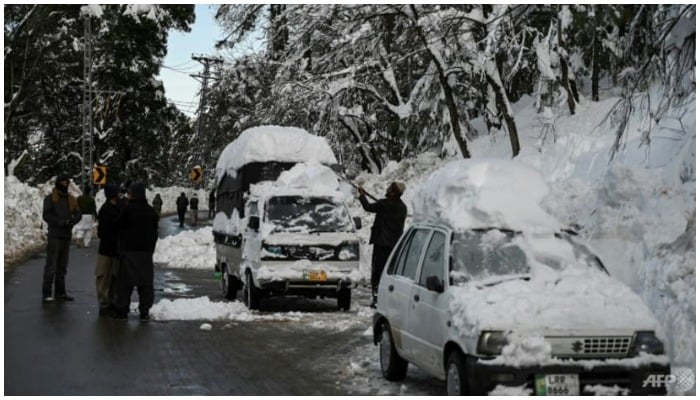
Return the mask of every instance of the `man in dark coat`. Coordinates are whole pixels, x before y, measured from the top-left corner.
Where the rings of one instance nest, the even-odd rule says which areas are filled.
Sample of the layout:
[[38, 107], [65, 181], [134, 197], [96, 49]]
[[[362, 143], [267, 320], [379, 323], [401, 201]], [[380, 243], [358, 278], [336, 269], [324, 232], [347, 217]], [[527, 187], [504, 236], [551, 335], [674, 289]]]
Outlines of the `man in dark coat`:
[[162, 199], [159, 193], [158, 192], [152, 202], [153, 207], [159, 217], [161, 216], [162, 203]]
[[141, 320], [146, 322], [150, 319], [149, 312], [154, 300], [154, 293], [153, 282], [154, 274], [153, 255], [158, 235], [158, 216], [148, 203], [145, 196], [145, 185], [141, 183], [134, 183], [129, 190], [129, 200], [127, 205], [122, 211], [117, 220], [117, 226], [119, 230], [120, 256], [120, 261], [118, 283], [118, 295], [116, 317], [122, 319], [127, 319], [133, 286], [137, 287], [139, 298], [139, 309]]
[[[66, 301], [73, 301], [72, 297], [67, 295], [65, 285], [69, 255], [69, 251], [73, 226], [81, 220], [81, 213], [76, 199], [68, 191], [70, 180], [67, 175], [59, 175], [56, 179], [52, 193], [44, 198], [42, 217], [48, 224], [47, 251], [47, 257], [43, 275], [42, 294], [43, 302], [51, 302], [55, 300]], [[54, 292], [52, 297], [52, 287]]]
[[399, 182], [392, 182], [389, 186], [386, 192], [385, 198], [381, 199], [374, 203], [370, 204], [366, 198], [367, 192], [361, 187], [357, 188], [360, 195], [359, 199], [364, 209], [369, 212], [376, 213], [374, 223], [371, 229], [371, 234], [369, 243], [373, 245], [371, 282], [373, 298], [371, 308], [376, 306], [378, 284], [385, 264], [394, 246], [399, 239], [403, 232], [404, 224], [407, 213], [407, 209], [401, 198], [406, 186]]
[[79, 245], [82, 240], [84, 247], [89, 247], [92, 237], [92, 233], [97, 213], [96, 204], [94, 199], [90, 193], [91, 189], [89, 185], [86, 185], [82, 194], [77, 198], [77, 202], [82, 214], [81, 221], [75, 226], [77, 245]]
[[179, 197], [178, 197], [176, 201], [177, 209], [179, 224], [180, 227], [183, 227], [185, 216], [189, 202], [189, 201], [184, 192], [183, 191]]
[[216, 197], [216, 193], [214, 189], [211, 191], [209, 195], [208, 208], [208, 218], [212, 220], [215, 216]]
[[117, 295], [116, 285], [119, 263], [119, 250], [118, 246], [119, 234], [117, 226], [117, 222], [120, 212], [118, 205], [119, 195], [119, 189], [116, 185], [108, 184], [104, 189], [106, 201], [101, 207], [98, 213], [98, 237], [100, 240], [97, 261], [95, 270], [97, 295], [99, 306], [99, 316], [110, 315], [116, 306]]
[[199, 201], [195, 192], [190, 200], [190, 212], [193, 226], [196, 226], [198, 221], [198, 203]]

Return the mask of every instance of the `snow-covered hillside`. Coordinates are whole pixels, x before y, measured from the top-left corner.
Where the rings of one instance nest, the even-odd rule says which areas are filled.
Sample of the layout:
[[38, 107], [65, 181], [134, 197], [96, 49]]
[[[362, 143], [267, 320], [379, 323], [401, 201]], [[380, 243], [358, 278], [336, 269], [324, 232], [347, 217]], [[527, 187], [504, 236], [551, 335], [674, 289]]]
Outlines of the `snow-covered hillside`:
[[[640, 295], [664, 328], [665, 342], [673, 365], [695, 368], [696, 234], [695, 103], [670, 113], [651, 128], [651, 146], [642, 145], [642, 132], [649, 122], [636, 113], [631, 119], [625, 147], [611, 160], [610, 152], [614, 139], [614, 128], [603, 121], [617, 99], [580, 104], [575, 116], [564, 115], [552, 120], [554, 125], [544, 125], [533, 110], [534, 99], [525, 97], [513, 106], [523, 148], [517, 159], [539, 170], [550, 185], [550, 192], [543, 206], [562, 223], [578, 230], [600, 256], [610, 272]], [[47, 188], [31, 188], [10, 177], [5, 179], [5, 262], [17, 259], [32, 247], [27, 244], [43, 241], [43, 228], [40, 224], [41, 199]], [[382, 195], [392, 180], [404, 181], [407, 186], [403, 199], [409, 207], [409, 224], [413, 198], [425, 179], [435, 170], [450, 161], [425, 152], [416, 158], [391, 163], [379, 174], [362, 173], [354, 181], [376, 196]], [[213, 245], [209, 228], [185, 233], [159, 242], [156, 260], [173, 268], [213, 268]], [[500, 134], [494, 137], [482, 137], [468, 143], [474, 158], [510, 158], [511, 152], [506, 135]], [[358, 201], [353, 200], [348, 204], [352, 215], [363, 218], [362, 237], [366, 245], [374, 216], [363, 211]], [[164, 201], [164, 212], [174, 212], [175, 196], [184, 191], [189, 195], [191, 191], [180, 188], [158, 189]], [[370, 246], [364, 245], [360, 271], [368, 279]], [[171, 250], [176, 247], [189, 246], [188, 260]], [[200, 192], [202, 203], [206, 204], [206, 193]], [[101, 193], [97, 200], [99, 205], [103, 200]], [[148, 191], [151, 200], [155, 191]]]

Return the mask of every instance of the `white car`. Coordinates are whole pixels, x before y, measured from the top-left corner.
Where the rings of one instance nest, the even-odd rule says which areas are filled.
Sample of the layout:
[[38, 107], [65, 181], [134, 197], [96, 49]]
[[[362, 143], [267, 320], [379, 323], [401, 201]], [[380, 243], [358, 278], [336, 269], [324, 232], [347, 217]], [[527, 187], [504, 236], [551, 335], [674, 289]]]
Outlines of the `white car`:
[[[529, 213], [525, 211], [509, 216], [494, 209], [494, 204], [503, 204], [508, 199], [495, 192], [511, 187], [493, 174], [497, 172], [519, 176], [527, 167], [510, 163], [464, 161], [446, 167], [446, 172], [433, 175], [413, 202], [416, 221], [404, 234], [393, 250], [380, 279], [377, 308], [373, 323], [375, 344], [379, 344], [381, 372], [387, 380], [404, 380], [409, 362], [445, 382], [448, 395], [500, 393], [515, 388], [523, 393], [557, 395], [599, 393], [601, 386], [622, 394], [664, 394], [667, 390], [657, 377], [665, 377], [670, 373], [669, 362], [658, 334], [662, 329], [640, 298], [629, 288], [609, 275], [599, 259], [582, 243], [574, 232], [554, 228], [555, 224], [538, 209]], [[526, 228], [533, 220], [543, 222], [539, 227]], [[524, 196], [510, 196], [524, 206]], [[528, 179], [535, 181], [536, 174], [528, 173]], [[508, 227], [489, 226], [490, 222]], [[535, 204], [541, 198], [532, 195]], [[541, 186], [527, 184], [530, 189]]]
[[244, 282], [244, 298], [249, 308], [258, 310], [261, 298], [272, 296], [299, 295], [312, 298], [319, 297], [337, 298], [338, 309], [349, 310], [351, 301], [351, 287], [359, 278], [359, 243], [355, 228], [359, 221], [351, 219], [345, 205], [331, 197], [284, 193], [259, 197], [251, 196], [246, 205], [247, 227], [243, 234], [243, 255], [238, 274]]

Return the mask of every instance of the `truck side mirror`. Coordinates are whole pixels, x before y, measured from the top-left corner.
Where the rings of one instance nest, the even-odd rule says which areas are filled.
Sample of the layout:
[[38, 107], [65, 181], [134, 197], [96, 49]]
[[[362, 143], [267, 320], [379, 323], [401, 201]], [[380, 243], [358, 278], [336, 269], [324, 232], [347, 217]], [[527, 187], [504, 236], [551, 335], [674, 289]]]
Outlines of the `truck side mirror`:
[[444, 286], [443, 284], [437, 276], [433, 275], [432, 275], [427, 278], [426, 282], [426, 286], [429, 291], [433, 291], [438, 293], [442, 293], [444, 290]]
[[260, 226], [260, 218], [257, 216], [250, 216], [248, 222], [248, 227], [252, 230], [257, 232]]
[[356, 229], [358, 230], [362, 228], [362, 221], [360, 217], [353, 217], [353, 221]]

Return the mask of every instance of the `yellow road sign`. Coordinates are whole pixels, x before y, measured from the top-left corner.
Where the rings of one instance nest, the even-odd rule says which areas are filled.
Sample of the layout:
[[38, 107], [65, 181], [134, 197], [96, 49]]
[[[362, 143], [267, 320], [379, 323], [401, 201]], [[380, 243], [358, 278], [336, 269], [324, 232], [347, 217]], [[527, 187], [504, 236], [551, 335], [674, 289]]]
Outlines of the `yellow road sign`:
[[107, 171], [107, 167], [105, 166], [97, 166], [95, 167], [94, 167], [92, 172], [93, 178], [93, 183], [96, 184], [102, 185], [106, 184]]
[[201, 182], [203, 173], [202, 172], [202, 168], [198, 166], [196, 166], [191, 170], [190, 175], [190, 179], [195, 182]]

